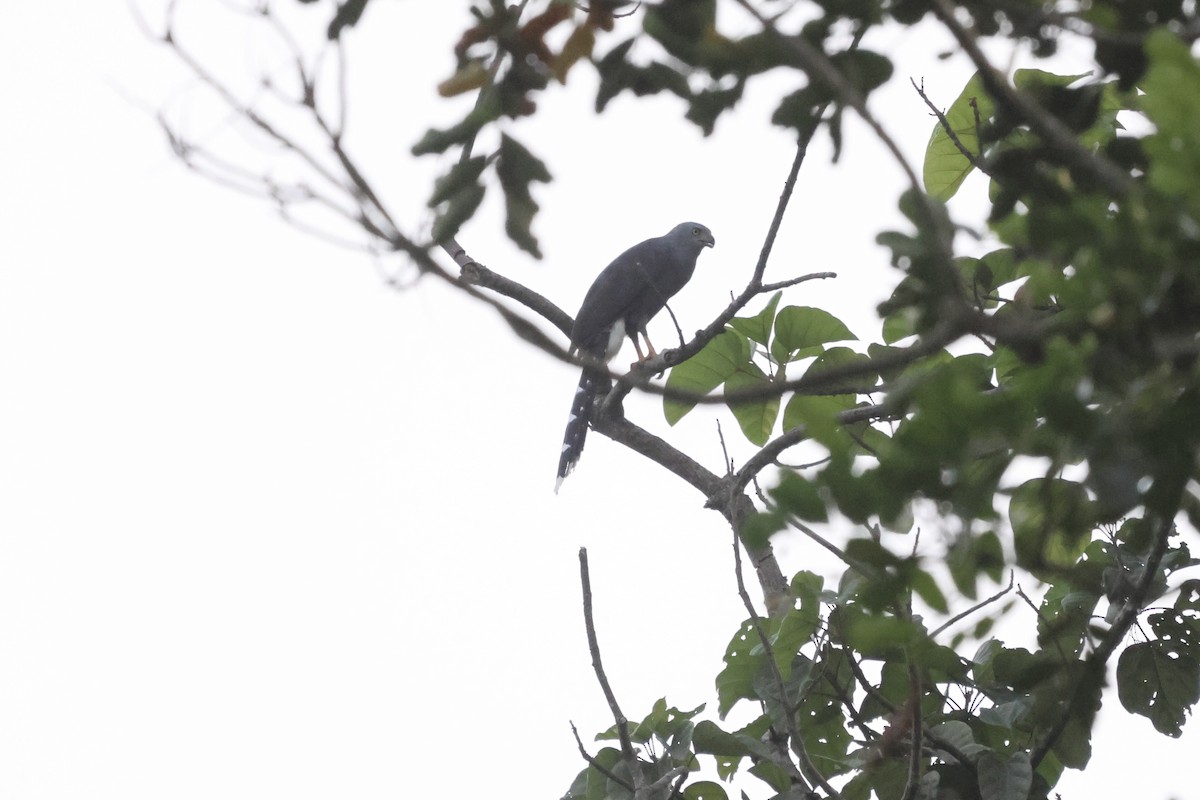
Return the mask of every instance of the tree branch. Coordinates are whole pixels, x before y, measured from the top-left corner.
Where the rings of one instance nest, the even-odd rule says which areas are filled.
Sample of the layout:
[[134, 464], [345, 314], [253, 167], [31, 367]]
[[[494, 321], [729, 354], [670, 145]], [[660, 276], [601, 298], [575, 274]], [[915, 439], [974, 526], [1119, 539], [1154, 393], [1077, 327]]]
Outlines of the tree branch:
[[1085, 693], [1094, 682], [1086, 677], [1093, 677], [1097, 681], [1101, 680], [1107, 663], [1128, 632], [1145, 604], [1147, 594], [1158, 573], [1159, 567], [1166, 552], [1169, 538], [1175, 529], [1172, 518], [1155, 516], [1150, 517], [1152, 525], [1157, 528], [1150, 551], [1143, 567], [1142, 573], [1123, 603], [1109, 630], [1105, 633], [1100, 643], [1083, 663], [1085, 679], [1077, 682], [1074, 691], [1064, 704], [1060, 716], [1031, 754], [1031, 764], [1035, 770], [1068, 726], [1078, 706], [1085, 698]]
[[581, 756], [588, 765], [594, 768], [608, 779], [613, 781], [632, 793], [635, 789], [625, 780], [612, 772], [588, 753], [581, 740], [577, 729], [573, 722], [569, 722], [571, 729]]
[[[593, 421], [593, 429], [599, 433], [653, 461], [684, 480], [702, 493], [707, 500], [706, 507], [713, 508], [721, 513], [740, 537], [742, 523], [756, 511], [751, 499], [742, 492], [730, 492], [729, 483], [665, 441], [623, 418], [612, 414], [600, 414]], [[789, 585], [781, 570], [769, 541], [758, 546], [748, 547], [764, 597], [765, 606], [772, 612], [786, 607], [786, 602], [791, 596]]]
[[955, 615], [948, 620], [929, 634], [929, 639], [934, 639], [940, 634], [958, 622], [990, 604], [996, 602], [1013, 589], [1015, 576], [1015, 571], [1010, 570], [1010, 580], [1008, 586], [984, 600]]
[[627, 719], [620, 709], [603, 668], [592, 612], [592, 594], [586, 547], [579, 550], [580, 572], [585, 624], [589, 648], [595, 673], [615, 721], [623, 758], [626, 762], [634, 781], [635, 796], [642, 783], [641, 769], [629, 735]]
[[788, 698], [786, 685], [775, 658], [774, 648], [757, 611], [746, 590], [742, 574], [741, 549], [743, 545], [740, 537], [735, 535], [732, 543], [734, 558], [737, 592], [749, 614], [752, 625], [764, 650], [765, 662], [769, 665], [784, 712], [786, 730], [792, 751], [796, 755], [802, 775], [809, 783], [802, 783], [805, 793], [810, 793], [812, 784], [820, 786], [831, 799], [840, 800], [840, 795], [816, 768], [808, 752], [797, 724], [797, 712]]

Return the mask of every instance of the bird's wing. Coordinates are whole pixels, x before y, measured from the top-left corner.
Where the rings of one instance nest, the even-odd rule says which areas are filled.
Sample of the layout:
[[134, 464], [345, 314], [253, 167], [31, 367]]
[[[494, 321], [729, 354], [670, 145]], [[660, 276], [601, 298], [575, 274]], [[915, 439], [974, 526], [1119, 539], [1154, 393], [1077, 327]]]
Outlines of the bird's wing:
[[575, 347], [588, 352], [602, 350], [607, 338], [607, 332], [617, 320], [625, 318], [629, 311], [643, 302], [647, 292], [656, 292], [649, 278], [657, 254], [654, 240], [648, 240], [625, 251], [601, 272], [588, 291], [577, 315], [572, 334], [572, 342]]

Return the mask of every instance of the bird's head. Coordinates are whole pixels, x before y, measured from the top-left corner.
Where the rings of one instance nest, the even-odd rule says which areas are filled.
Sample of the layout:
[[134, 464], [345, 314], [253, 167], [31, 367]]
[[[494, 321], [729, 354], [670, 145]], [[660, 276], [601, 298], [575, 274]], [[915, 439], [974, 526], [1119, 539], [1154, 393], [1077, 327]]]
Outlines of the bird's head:
[[675, 226], [670, 235], [690, 242], [697, 243], [701, 248], [715, 246], [715, 239], [711, 231], [704, 225], [694, 222], [685, 222]]

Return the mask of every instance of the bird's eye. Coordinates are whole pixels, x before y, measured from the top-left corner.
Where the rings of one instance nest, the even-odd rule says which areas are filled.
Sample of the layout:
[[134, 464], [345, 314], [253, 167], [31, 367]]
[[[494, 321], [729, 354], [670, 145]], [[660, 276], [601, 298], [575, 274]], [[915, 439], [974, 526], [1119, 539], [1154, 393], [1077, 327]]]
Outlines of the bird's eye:
[[700, 235], [701, 232], [699, 227], [693, 227], [692, 231], [693, 235]]

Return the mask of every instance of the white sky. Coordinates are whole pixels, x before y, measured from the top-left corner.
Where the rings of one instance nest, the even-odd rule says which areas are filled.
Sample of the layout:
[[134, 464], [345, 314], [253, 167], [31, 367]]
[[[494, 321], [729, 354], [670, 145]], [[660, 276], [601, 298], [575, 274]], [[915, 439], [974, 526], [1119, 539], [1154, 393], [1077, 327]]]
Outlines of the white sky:
[[[0, 798], [194, 798], [454, 796], [509, 784], [526, 797], [559, 797], [581, 766], [567, 724], [572, 718], [587, 740], [611, 722], [590, 668], [579, 608], [577, 548], [589, 547], [599, 630], [610, 678], [627, 714], [639, 718], [662, 693], [682, 709], [716, 701], [711, 682], [742, 612], [733, 590], [728, 528], [687, 485], [596, 435], [559, 497], [550, 491], [575, 373], [523, 345], [492, 315], [431, 282], [396, 292], [381, 277], [404, 269], [316, 241], [283, 224], [268, 207], [195, 178], [172, 158], [152, 114], [165, 107], [205, 144], [236, 146], [192, 79], [140, 35], [123, 3], [9, 3], [0, 34], [0, 406]], [[602, 118], [591, 116], [591, 80], [583, 69], [512, 132], [549, 162], [556, 183], [536, 189], [544, 262], [534, 262], [505, 243], [494, 196], [459, 238], [475, 257], [574, 311], [592, 276], [623, 248], [689, 218], [709, 224], [718, 241], [673, 307], [686, 331], [705, 324], [750, 273], [792, 153], [791, 137], [763, 122], [784, 82], [756, 94], [708, 140], [674, 122], [681, 110], [670, 100], [618, 100]], [[456, 2], [375, 3], [351, 41], [351, 145], [411, 233], [429, 226], [424, 203], [437, 160], [414, 161], [407, 150], [428, 125], [453, 122], [459, 106], [437, 100], [432, 87], [450, 71], [450, 47], [468, 19]], [[850, 127], [843, 165], [830, 170], [824, 142], [812, 148], [768, 278], [834, 269], [841, 277], [790, 296], [840, 315], [864, 340], [878, 336], [873, 307], [896, 280], [872, 236], [894, 221], [899, 176], [859, 126]], [[1088, 772], [1063, 778], [1062, 796], [1197, 797], [1187, 760], [1196, 732], [1175, 743], [1121, 710], [1110, 696]], [[219, 4], [192, 1], [198, 12], [180, 32], [206, 59], [236, 75], [279, 61], [255, 40], [210, 18]], [[713, 418], [720, 418], [737, 459], [747, 457], [730, 417], [703, 411], [668, 430], [654, 399], [630, 399], [626, 412], [716, 470], [722, 461]], [[949, 103], [969, 74], [962, 63], [933, 61], [937, 45], [908, 33], [892, 44], [940, 103]], [[918, 164], [931, 124], [917, 97], [898, 90], [876, 106]], [[811, 565], [834, 575], [806, 541], [783, 537], [776, 545], [787, 572]], [[670, 322], [658, 321], [656, 342], [670, 342]]]

